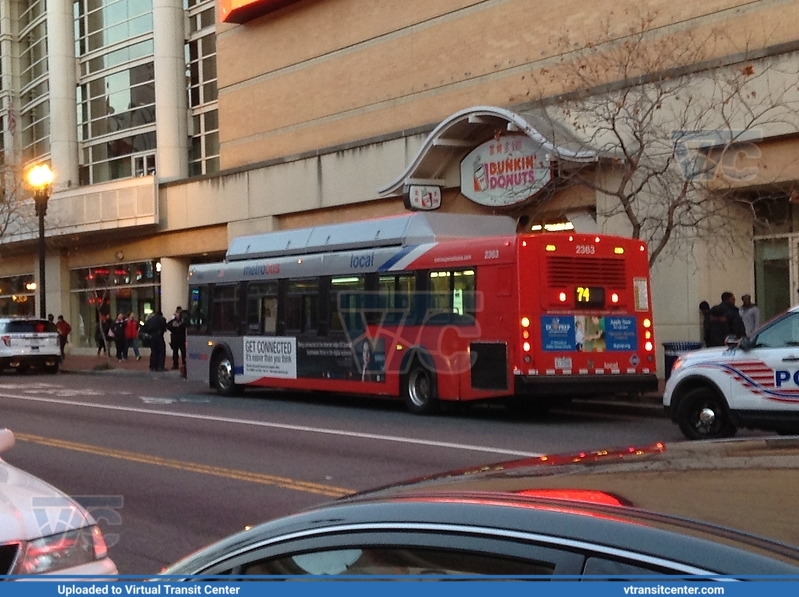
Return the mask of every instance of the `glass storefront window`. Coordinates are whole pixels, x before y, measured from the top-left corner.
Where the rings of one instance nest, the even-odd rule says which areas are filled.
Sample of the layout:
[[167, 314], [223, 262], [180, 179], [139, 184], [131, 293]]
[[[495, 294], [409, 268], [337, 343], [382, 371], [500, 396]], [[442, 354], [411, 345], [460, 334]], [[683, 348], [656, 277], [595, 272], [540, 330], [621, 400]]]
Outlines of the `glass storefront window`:
[[35, 301], [36, 287], [33, 274], [23, 274], [23, 275], [4, 277], [0, 278], [0, 315], [7, 316], [11, 315], [34, 316], [36, 300]]
[[103, 265], [95, 267], [71, 270], [70, 275], [71, 303], [70, 309], [73, 331], [69, 340], [76, 345], [84, 347], [97, 345], [96, 335], [100, 315], [106, 315], [114, 318], [119, 313], [134, 313], [142, 323], [150, 313], [160, 309], [160, 275], [155, 260], [122, 264]]

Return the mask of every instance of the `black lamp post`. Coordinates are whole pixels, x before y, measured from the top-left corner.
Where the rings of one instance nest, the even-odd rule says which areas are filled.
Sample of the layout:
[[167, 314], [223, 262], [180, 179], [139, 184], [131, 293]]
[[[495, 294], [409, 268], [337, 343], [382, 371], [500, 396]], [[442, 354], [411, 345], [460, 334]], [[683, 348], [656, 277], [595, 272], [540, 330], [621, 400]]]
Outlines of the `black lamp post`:
[[44, 319], [47, 315], [46, 302], [45, 263], [45, 245], [44, 218], [51, 192], [54, 174], [50, 167], [46, 163], [31, 167], [26, 176], [27, 181], [33, 191], [33, 196], [35, 204], [35, 211], [38, 218], [39, 230], [38, 248], [39, 252], [39, 291], [40, 317]]

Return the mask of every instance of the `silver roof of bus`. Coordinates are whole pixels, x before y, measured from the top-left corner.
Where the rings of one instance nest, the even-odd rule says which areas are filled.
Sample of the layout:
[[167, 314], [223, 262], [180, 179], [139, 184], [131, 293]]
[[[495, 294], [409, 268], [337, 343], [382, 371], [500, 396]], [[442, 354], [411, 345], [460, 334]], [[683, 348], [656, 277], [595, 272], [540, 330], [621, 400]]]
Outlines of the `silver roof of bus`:
[[414, 213], [414, 214], [282, 231], [239, 237], [232, 240], [226, 255], [226, 261], [240, 261], [250, 259], [393, 246], [404, 246], [431, 243], [447, 239], [469, 238], [487, 236], [515, 235], [516, 224], [512, 217], [458, 214], [428, 213]]

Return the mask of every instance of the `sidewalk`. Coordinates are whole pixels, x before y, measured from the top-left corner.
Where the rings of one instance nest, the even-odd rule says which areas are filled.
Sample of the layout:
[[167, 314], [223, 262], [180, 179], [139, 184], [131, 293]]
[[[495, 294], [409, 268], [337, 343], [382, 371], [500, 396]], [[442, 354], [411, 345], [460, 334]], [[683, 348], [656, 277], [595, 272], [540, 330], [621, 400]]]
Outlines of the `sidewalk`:
[[104, 353], [98, 356], [95, 348], [80, 348], [68, 347], [66, 356], [59, 370], [64, 373], [101, 373], [105, 374], [150, 373], [160, 375], [172, 375], [179, 376], [179, 371], [171, 370], [172, 358], [171, 351], [167, 355], [166, 364], [167, 372], [150, 372], [149, 367], [149, 361], [150, 353], [149, 349], [140, 349], [141, 360], [136, 360], [132, 350], [129, 353], [128, 359], [123, 361], [117, 361], [112, 348], [112, 357], [107, 357]]

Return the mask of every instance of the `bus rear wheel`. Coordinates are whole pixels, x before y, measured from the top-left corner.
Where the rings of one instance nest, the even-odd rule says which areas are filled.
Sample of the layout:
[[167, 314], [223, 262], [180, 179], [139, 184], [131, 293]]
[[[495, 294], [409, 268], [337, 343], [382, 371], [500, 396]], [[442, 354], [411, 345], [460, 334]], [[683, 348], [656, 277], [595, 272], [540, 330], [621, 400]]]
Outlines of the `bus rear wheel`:
[[412, 365], [408, 374], [404, 376], [402, 384], [402, 393], [406, 406], [411, 413], [418, 414], [430, 414], [436, 412], [440, 406], [436, 395], [434, 374], [420, 363], [416, 360]]
[[214, 358], [212, 369], [213, 381], [213, 386], [220, 395], [227, 396], [234, 396], [240, 393], [240, 387], [235, 384], [234, 368], [231, 360], [226, 353], [221, 353]]

